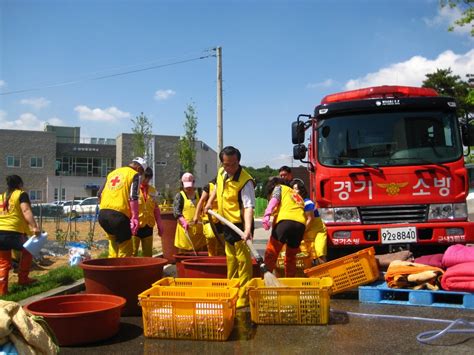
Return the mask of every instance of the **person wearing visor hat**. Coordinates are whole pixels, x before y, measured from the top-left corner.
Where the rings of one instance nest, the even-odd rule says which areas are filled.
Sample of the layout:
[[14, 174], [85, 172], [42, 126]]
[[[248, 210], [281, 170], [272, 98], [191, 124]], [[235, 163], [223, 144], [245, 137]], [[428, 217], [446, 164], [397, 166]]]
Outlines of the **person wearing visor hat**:
[[205, 249], [206, 245], [206, 240], [203, 233], [203, 227], [202, 223], [194, 223], [193, 220], [200, 197], [195, 188], [195, 181], [194, 177], [191, 173], [187, 172], [182, 175], [181, 181], [182, 185], [182, 189], [175, 197], [173, 205], [173, 213], [178, 222], [176, 227], [175, 238], [175, 245], [181, 252], [196, 251]]
[[109, 173], [104, 184], [98, 194], [100, 204], [100, 208], [98, 220], [100, 225], [104, 230], [109, 240], [109, 258], [118, 257], [125, 257], [132, 256], [132, 235], [136, 235], [139, 225], [139, 192], [141, 177], [147, 167], [146, 160], [141, 157], [137, 157], [127, 166], [116, 169]]

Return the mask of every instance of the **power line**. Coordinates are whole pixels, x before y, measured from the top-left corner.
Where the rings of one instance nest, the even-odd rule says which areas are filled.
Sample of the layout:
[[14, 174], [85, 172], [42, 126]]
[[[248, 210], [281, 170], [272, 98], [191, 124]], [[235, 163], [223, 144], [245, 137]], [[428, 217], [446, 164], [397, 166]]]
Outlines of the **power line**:
[[95, 77], [88, 78], [75, 80], [42, 86], [34, 88], [24, 89], [17, 90], [4, 92], [0, 93], [0, 96], [4, 96], [22, 93], [42, 90], [45, 89], [64, 86], [76, 84], [89, 81], [94, 81], [131, 74], [139, 72], [157, 69], [170, 66], [177, 65], [199, 60], [205, 59], [211, 57], [215, 57], [215, 54], [210, 54], [201, 56], [179, 61], [163, 64], [150, 66], [148, 67], [111, 74], [103, 75]]

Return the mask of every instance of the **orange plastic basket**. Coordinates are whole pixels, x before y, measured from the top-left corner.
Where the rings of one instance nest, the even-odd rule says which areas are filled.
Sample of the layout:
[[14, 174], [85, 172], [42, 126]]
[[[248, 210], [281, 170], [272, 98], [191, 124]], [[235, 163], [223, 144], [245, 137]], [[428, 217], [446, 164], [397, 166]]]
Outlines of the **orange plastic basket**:
[[228, 338], [233, 328], [235, 315], [235, 307], [238, 296], [238, 288], [230, 288], [190, 287], [155, 286], [143, 292], [138, 296], [142, 309], [144, 332], [145, 337], [163, 338], [224, 341]]
[[152, 286], [163, 286], [186, 287], [207, 287], [230, 288], [239, 288], [240, 282], [238, 279], [220, 279], [188, 278], [180, 278], [166, 277], [152, 284]]
[[304, 270], [305, 275], [311, 278], [314, 277], [331, 277], [334, 282], [332, 289], [332, 294], [339, 293], [352, 288], [370, 283], [378, 279], [379, 275], [378, 267], [375, 256], [375, 251], [373, 247], [371, 247], [357, 252], [308, 269]]
[[251, 319], [254, 323], [261, 324], [327, 324], [329, 320], [330, 290], [333, 283], [331, 278], [326, 277], [324, 278], [281, 278], [278, 280], [285, 286], [281, 287], [266, 287], [263, 279], [257, 278], [252, 279], [246, 286], [249, 294], [251, 315]]

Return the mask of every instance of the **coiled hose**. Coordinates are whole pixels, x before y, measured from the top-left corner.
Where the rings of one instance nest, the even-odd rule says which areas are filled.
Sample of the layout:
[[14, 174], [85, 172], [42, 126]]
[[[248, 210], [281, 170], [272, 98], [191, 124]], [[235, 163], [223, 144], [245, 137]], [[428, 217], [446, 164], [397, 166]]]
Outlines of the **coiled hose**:
[[[437, 339], [447, 334], [452, 333], [461, 333], [474, 334], [474, 323], [461, 318], [454, 320], [436, 319], [432, 318], [414, 317], [392, 315], [380, 314], [369, 314], [365, 313], [349, 312], [339, 311], [331, 309], [331, 313], [340, 313], [354, 316], [363, 317], [393, 319], [406, 320], [425, 321], [441, 323], [448, 324], [448, 326], [441, 330], [432, 330], [423, 332], [417, 335], [417, 341], [421, 343], [426, 344], [433, 345], [432, 342]], [[462, 325], [467, 326], [465, 328], [452, 329], [457, 326]]]

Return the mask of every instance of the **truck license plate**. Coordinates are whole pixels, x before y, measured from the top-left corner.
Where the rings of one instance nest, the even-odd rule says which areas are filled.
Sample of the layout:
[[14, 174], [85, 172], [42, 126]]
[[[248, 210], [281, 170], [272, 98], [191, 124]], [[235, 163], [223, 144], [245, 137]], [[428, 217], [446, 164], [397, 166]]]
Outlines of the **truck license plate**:
[[381, 231], [382, 240], [382, 244], [408, 243], [415, 243], [417, 240], [417, 236], [416, 227], [404, 227], [400, 228], [382, 228]]

